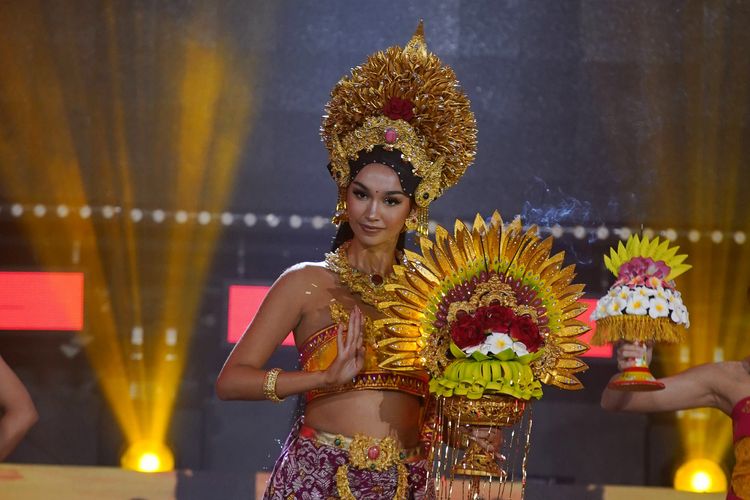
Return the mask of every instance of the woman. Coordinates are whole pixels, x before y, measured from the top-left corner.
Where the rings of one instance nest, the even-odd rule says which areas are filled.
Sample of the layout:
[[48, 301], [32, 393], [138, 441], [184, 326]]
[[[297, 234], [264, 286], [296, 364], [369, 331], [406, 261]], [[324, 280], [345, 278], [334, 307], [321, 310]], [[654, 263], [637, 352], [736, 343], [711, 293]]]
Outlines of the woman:
[[0, 461], [4, 460], [13, 450], [32, 426], [37, 422], [38, 416], [35, 406], [28, 392], [22, 382], [0, 356]]
[[[322, 135], [330, 156], [329, 170], [340, 191], [334, 221], [340, 225], [332, 250], [324, 262], [299, 264], [286, 271], [271, 288], [260, 309], [225, 364], [216, 384], [220, 399], [279, 400], [294, 394], [305, 394], [306, 406], [301, 423], [293, 430], [271, 476], [265, 496], [271, 499], [304, 498], [423, 498], [429, 495], [426, 479], [429, 463], [419, 445], [425, 402], [428, 390], [426, 375], [421, 372], [389, 372], [379, 368], [377, 342], [381, 333], [373, 329], [372, 320], [381, 317], [376, 305], [389, 297], [384, 285], [393, 279], [392, 266], [401, 260], [405, 230], [410, 229], [426, 232], [428, 205], [459, 179], [473, 159], [476, 143], [475, 121], [467, 98], [460, 92], [453, 72], [427, 51], [421, 25], [405, 48], [393, 47], [375, 54], [338, 83], [327, 106]], [[300, 353], [302, 370], [296, 373], [262, 369], [274, 350], [291, 329]]]
[[[731, 361], [706, 364], [694, 367], [670, 377], [659, 379], [665, 386], [663, 390], [650, 392], [630, 392], [605, 389], [602, 396], [601, 405], [604, 409], [615, 411], [648, 412], [675, 411], [701, 407], [717, 408], [732, 418], [736, 461], [732, 476], [728, 500], [750, 499], [750, 356], [741, 361]], [[651, 355], [651, 347], [626, 343], [619, 345], [617, 353], [619, 370], [632, 366], [635, 359], [646, 358], [650, 363]]]

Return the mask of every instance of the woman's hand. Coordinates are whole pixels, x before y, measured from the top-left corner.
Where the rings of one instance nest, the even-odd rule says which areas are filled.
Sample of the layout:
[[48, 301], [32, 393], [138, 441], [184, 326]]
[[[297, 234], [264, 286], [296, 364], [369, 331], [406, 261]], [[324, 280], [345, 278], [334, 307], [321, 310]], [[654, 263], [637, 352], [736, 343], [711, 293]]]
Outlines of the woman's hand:
[[[355, 306], [350, 315], [347, 329], [343, 324], [339, 324], [337, 334], [337, 357], [331, 364], [324, 374], [324, 383], [329, 387], [341, 385], [350, 382], [355, 375], [361, 370], [364, 364], [364, 353], [362, 325], [363, 315], [359, 308]], [[344, 330], [347, 330], [346, 338], [344, 338]]]
[[505, 458], [501, 453], [502, 444], [503, 440], [502, 429], [497, 427], [475, 426], [471, 426], [471, 430], [469, 432], [469, 439], [474, 441], [484, 450], [492, 454], [498, 462], [502, 462]]
[[652, 358], [652, 345], [649, 343], [644, 343], [638, 342], [634, 343], [626, 342], [621, 342], [617, 348], [617, 355], [618, 369], [621, 371], [636, 366], [649, 366]]

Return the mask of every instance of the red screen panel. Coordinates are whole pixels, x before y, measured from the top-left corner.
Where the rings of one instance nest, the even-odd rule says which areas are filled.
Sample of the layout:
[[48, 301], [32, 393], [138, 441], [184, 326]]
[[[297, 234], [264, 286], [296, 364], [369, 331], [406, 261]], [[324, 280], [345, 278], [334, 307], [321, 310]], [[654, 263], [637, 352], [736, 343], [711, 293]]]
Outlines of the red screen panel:
[[[229, 290], [227, 333], [227, 342], [234, 343], [238, 341], [257, 312], [270, 287], [266, 286], [242, 285], [230, 285]], [[291, 346], [295, 345], [291, 332], [282, 343], [282, 345]]]
[[0, 330], [80, 331], [83, 327], [84, 297], [84, 274], [77, 272], [0, 272]]

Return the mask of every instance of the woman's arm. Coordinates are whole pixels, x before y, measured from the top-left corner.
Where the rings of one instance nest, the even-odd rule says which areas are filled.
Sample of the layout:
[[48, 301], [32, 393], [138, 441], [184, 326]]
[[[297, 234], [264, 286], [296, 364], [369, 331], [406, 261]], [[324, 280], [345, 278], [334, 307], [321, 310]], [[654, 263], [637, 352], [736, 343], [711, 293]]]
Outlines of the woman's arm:
[[[604, 409], [614, 411], [645, 412], [655, 412], [674, 411], [700, 407], [719, 407], [719, 400], [712, 386], [712, 380], [721, 375], [716, 364], [707, 364], [691, 368], [674, 376], [658, 379], [666, 386], [663, 390], [647, 392], [633, 392], [613, 390], [606, 387], [602, 395], [601, 405]], [[618, 366], [622, 369], [628, 366], [628, 359], [639, 357], [645, 354], [642, 350], [651, 348], [626, 343], [618, 347]], [[650, 360], [650, 351], [647, 356]]]
[[[279, 278], [269, 291], [255, 317], [227, 360], [217, 380], [216, 391], [219, 398], [225, 400], [264, 400], [263, 385], [267, 371], [262, 368], [286, 335], [298, 325], [302, 318], [305, 302], [308, 298], [311, 269], [299, 268], [287, 272]], [[319, 388], [335, 386], [350, 381], [363, 366], [364, 356], [361, 313], [356, 307], [350, 316], [348, 327], [339, 324], [337, 342], [338, 356], [327, 370], [318, 372], [286, 371], [279, 374], [276, 384], [276, 394], [281, 398]], [[349, 332], [344, 339], [345, 330]]]
[[12, 451], [38, 419], [38, 415], [30, 396], [25, 387], [8, 365], [0, 357], [0, 410], [3, 414], [0, 420], [0, 461], [4, 460]]

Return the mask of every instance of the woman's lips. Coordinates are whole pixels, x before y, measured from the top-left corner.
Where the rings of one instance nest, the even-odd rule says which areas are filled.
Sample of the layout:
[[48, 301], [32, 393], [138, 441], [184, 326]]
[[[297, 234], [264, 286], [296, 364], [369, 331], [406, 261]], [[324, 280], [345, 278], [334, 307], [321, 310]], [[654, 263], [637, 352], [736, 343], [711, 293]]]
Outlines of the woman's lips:
[[381, 228], [360, 223], [360, 226], [363, 231], [364, 232], [368, 234], [374, 234], [382, 230], [382, 228]]

